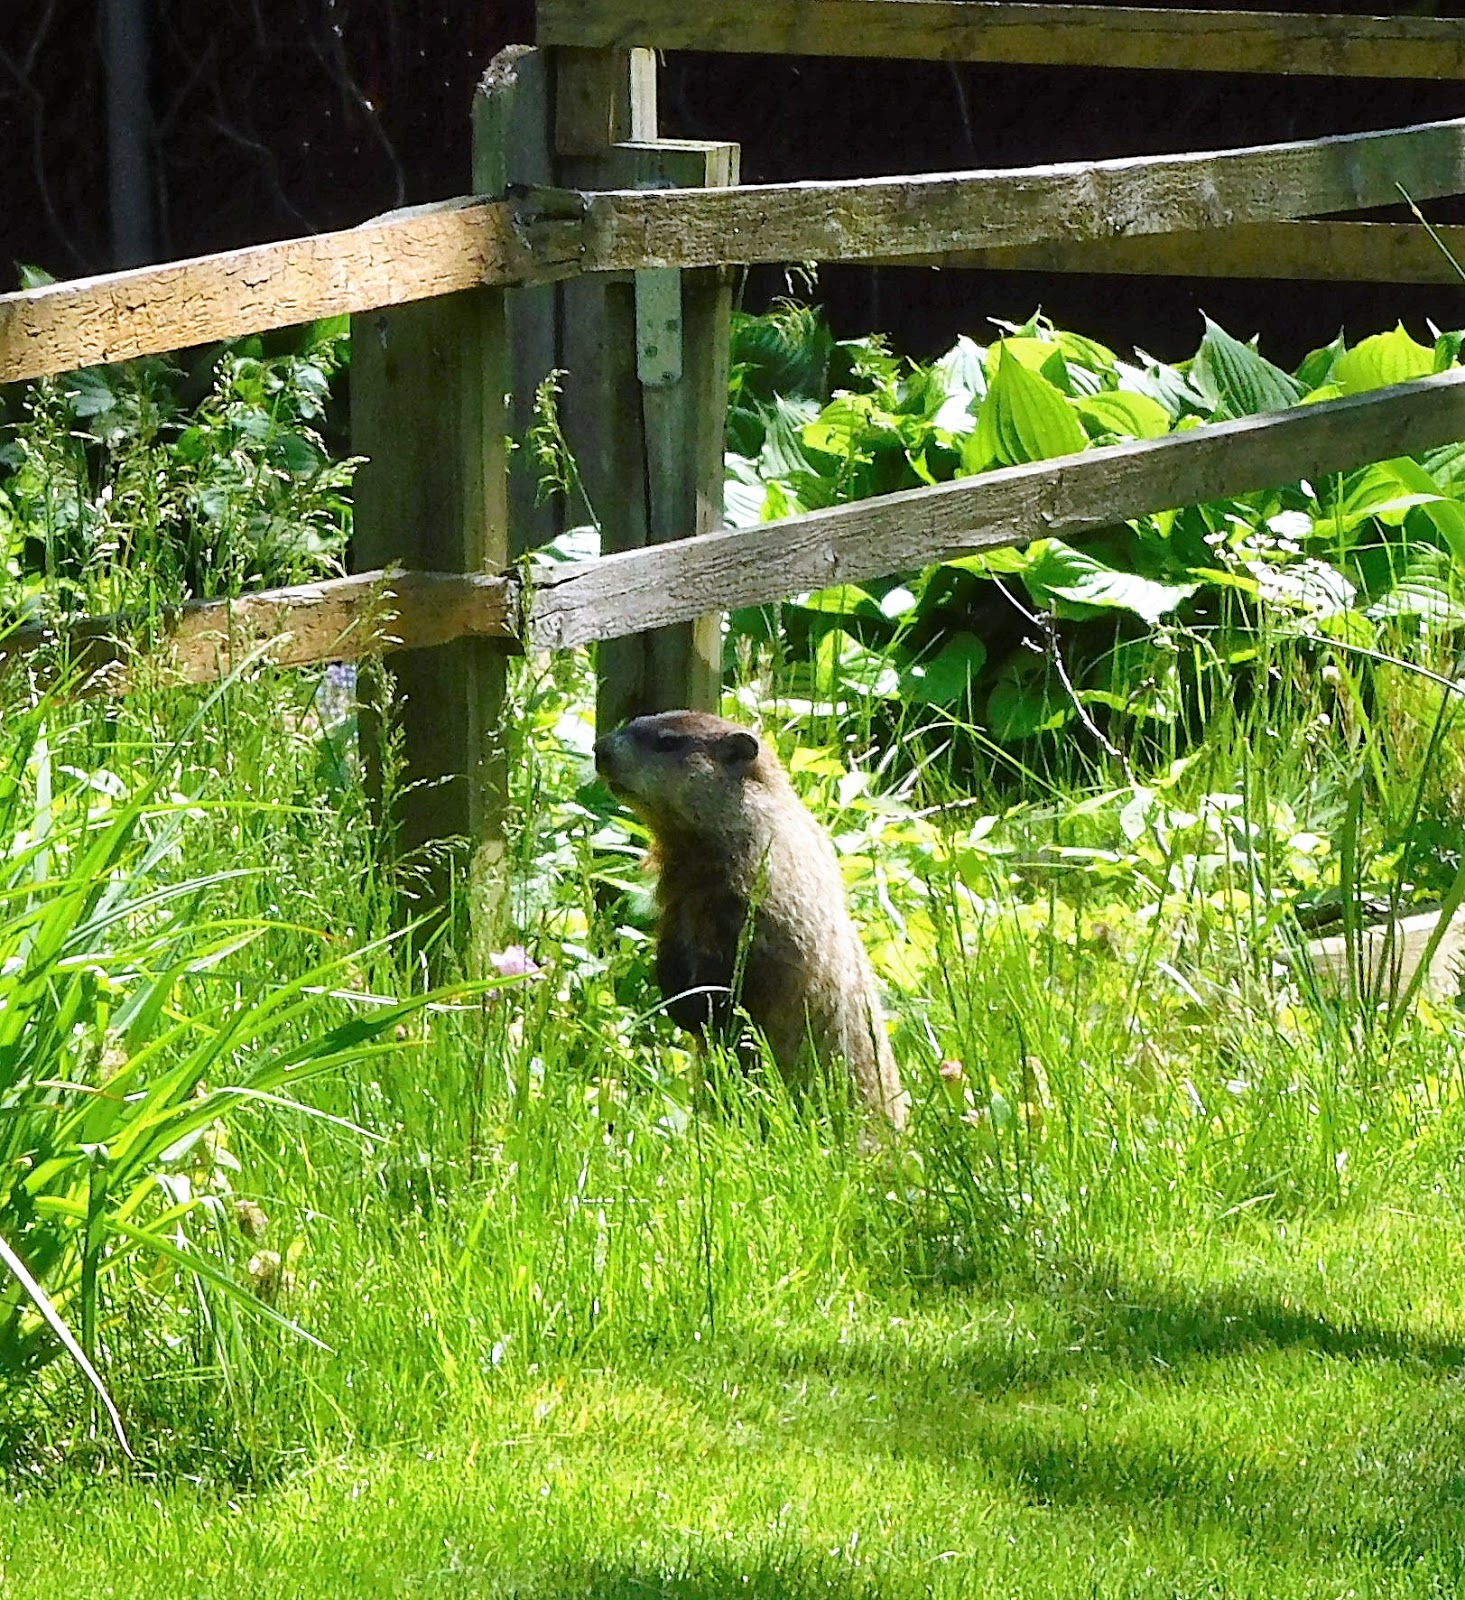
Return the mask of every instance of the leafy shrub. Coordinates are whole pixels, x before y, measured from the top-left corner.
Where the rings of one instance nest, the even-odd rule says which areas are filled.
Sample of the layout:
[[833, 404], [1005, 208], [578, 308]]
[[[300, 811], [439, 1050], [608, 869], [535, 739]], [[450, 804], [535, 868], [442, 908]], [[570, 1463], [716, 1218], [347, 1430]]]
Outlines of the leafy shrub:
[[[1257, 662], [1274, 667], [1276, 641], [1304, 641], [1304, 659], [1334, 662], [1349, 705], [1365, 704], [1368, 661], [1410, 637], [1448, 648], [1464, 623], [1465, 446], [1451, 446], [1328, 478], [1136, 519], [1072, 545], [1056, 538], [944, 562], [919, 573], [805, 594], [779, 610], [744, 611], [733, 619], [732, 651], [775, 645], [792, 664], [791, 692], [865, 716], [883, 706], [891, 720], [910, 704], [973, 723], [986, 741], [1019, 746], [1063, 730], [1107, 741], [1151, 735], [1173, 757], [1216, 704], [1258, 686]], [[897, 358], [879, 338], [834, 343], [817, 312], [789, 305], [737, 321], [725, 491], [728, 520], [735, 526], [1127, 440], [1156, 438], [1201, 424], [1344, 395], [1442, 370], [1457, 361], [1462, 335], [1444, 334], [1425, 347], [1400, 327], [1349, 346], [1341, 336], [1288, 374], [1210, 321], [1194, 358], [1172, 365], [1141, 354], [1133, 363], [1036, 315], [983, 348], [966, 337], [930, 366]]]
[[331, 380], [349, 358], [345, 318], [315, 324], [281, 348], [255, 336], [226, 346], [196, 372], [161, 357], [67, 373], [26, 387], [0, 450], [0, 615], [40, 620], [68, 614], [236, 594], [247, 588], [303, 581], [336, 568], [350, 531], [349, 487], [357, 462], [331, 459], [326, 437]]

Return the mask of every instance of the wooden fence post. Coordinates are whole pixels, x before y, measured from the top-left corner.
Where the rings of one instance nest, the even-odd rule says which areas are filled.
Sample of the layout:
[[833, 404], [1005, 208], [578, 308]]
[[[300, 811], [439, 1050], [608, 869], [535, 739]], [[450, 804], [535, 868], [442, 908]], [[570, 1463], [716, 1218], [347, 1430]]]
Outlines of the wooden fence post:
[[[442, 571], [501, 573], [512, 560], [508, 476], [510, 413], [504, 401], [514, 375], [509, 331], [532, 328], [541, 319], [544, 302], [525, 301], [509, 311], [510, 290], [475, 289], [353, 318], [352, 446], [368, 458], [356, 482], [353, 557], [356, 570], [390, 566]], [[506, 649], [492, 641], [467, 638], [432, 650], [404, 651], [394, 660], [401, 762], [391, 819], [397, 851], [421, 863], [422, 898], [409, 912], [467, 913], [471, 934], [461, 956], [468, 971], [478, 971], [502, 913], [507, 767], [504, 726]], [[502, 192], [519, 167], [536, 178], [547, 163], [547, 114], [540, 73], [525, 56], [509, 52], [495, 60], [474, 98], [473, 182], [476, 192]], [[467, 854], [446, 847], [449, 840], [466, 841]]]
[[[561, 360], [566, 369], [565, 427], [608, 554], [720, 527], [731, 288], [726, 268], [695, 271], [655, 270], [567, 283], [561, 287]], [[737, 183], [737, 146], [657, 139], [655, 61], [651, 51], [556, 51], [556, 147], [559, 182], [574, 187], [698, 187]], [[597, 724], [606, 729], [640, 713], [682, 706], [716, 710], [721, 682], [721, 617], [714, 615], [598, 646]]]

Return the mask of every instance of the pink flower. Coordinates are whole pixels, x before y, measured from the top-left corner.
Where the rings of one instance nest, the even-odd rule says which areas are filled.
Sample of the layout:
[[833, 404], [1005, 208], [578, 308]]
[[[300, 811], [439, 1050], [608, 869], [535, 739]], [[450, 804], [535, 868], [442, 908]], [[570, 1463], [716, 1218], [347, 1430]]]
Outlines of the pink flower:
[[542, 970], [522, 945], [514, 944], [501, 951], [490, 954], [489, 961], [499, 975], [507, 978], [534, 977], [540, 976]]

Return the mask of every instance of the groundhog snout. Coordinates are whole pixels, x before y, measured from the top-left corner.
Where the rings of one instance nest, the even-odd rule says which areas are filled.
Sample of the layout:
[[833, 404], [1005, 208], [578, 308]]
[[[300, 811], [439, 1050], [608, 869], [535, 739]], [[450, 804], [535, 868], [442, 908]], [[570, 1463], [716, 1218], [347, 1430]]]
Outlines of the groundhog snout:
[[618, 780], [624, 776], [624, 753], [619, 731], [598, 737], [593, 747], [595, 769], [600, 778], [614, 789], [618, 787]]

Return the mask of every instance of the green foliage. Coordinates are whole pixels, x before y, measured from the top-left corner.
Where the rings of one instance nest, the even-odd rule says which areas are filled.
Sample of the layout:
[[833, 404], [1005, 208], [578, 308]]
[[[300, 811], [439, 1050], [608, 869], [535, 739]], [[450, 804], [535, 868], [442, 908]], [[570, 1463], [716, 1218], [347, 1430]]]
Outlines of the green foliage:
[[[1367, 697], [1371, 658], [1422, 639], [1445, 651], [1465, 623], [1465, 525], [1460, 448], [1451, 447], [1343, 474], [1135, 520], [1072, 546], [1057, 538], [953, 561], [923, 571], [798, 597], [780, 611], [740, 614], [729, 646], [734, 660], [777, 639], [794, 691], [843, 710], [854, 727], [878, 710], [891, 722], [912, 702], [963, 717], [1000, 745], [1026, 747], [1046, 735], [1181, 753], [1217, 698], [1267, 692], [1256, 664], [1276, 660], [1280, 640], [1308, 664], [1346, 653]], [[742, 319], [735, 348], [749, 353], [728, 431], [727, 516], [735, 525], [1120, 442], [1399, 382], [1453, 364], [1460, 342], [1453, 334], [1421, 346], [1401, 328], [1348, 346], [1341, 337], [1288, 375], [1209, 320], [1195, 357], [1173, 366], [1142, 356], [1135, 365], [1036, 316], [983, 348], [966, 338], [930, 367], [898, 360], [877, 340], [834, 345], [816, 312], [784, 305], [764, 319]], [[879, 651], [892, 670], [880, 672], [859, 652]]]
[[236, 594], [248, 588], [301, 582], [336, 569], [351, 529], [348, 490], [357, 462], [332, 460], [326, 437], [331, 378], [344, 366], [349, 350], [345, 318], [316, 324], [283, 348], [247, 338], [213, 354], [210, 365], [186, 372], [164, 357], [87, 369], [30, 385], [0, 447], [0, 615], [34, 620]]
[[[741, 617], [727, 711], [761, 725], [835, 842], [916, 1104], [909, 1137], [887, 1147], [821, 1099], [692, 1051], [653, 989], [645, 836], [590, 779], [593, 685], [585, 655], [528, 656], [513, 666], [511, 885], [498, 981], [469, 1001], [421, 1001], [420, 953], [383, 937], [411, 872], [387, 864], [368, 808], [349, 705], [332, 710], [315, 675], [255, 670], [209, 698], [143, 683], [125, 702], [7, 700], [0, 721], [0, 1235], [97, 1361], [143, 1465], [127, 1476], [33, 1290], [1, 1264], [0, 1583], [155, 1592], [160, 1554], [198, 1592], [613, 1594], [1401, 1594], [1459, 1589], [1460, 1143], [1465, 1134], [1463, 1013], [1437, 996], [1310, 982], [1302, 931], [1330, 917], [1345, 928], [1426, 895], [1460, 900], [1465, 768], [1454, 645], [1464, 452], [1455, 448], [1310, 485], [804, 597], [779, 618]], [[1210, 328], [1202, 362], [1133, 364], [1037, 321], [914, 370], [873, 339], [839, 344], [787, 307], [771, 329], [741, 323], [729, 501], [751, 514], [911, 485], [1084, 442], [1160, 434], [1279, 394], [1288, 378]], [[1313, 396], [1418, 367], [1420, 350], [1393, 336], [1314, 353], [1295, 382]], [[225, 486], [231, 526], [262, 516], [282, 480], [244, 473]], [[547, 387], [537, 443], [574, 493]]]
[[[242, 866], [189, 870], [189, 846], [214, 804], [206, 789], [180, 794], [184, 741], [138, 766], [119, 751], [109, 767], [90, 759], [84, 727], [53, 702], [9, 699], [0, 726], [0, 1092], [0, 1238], [24, 1269], [0, 1274], [0, 1384], [43, 1366], [64, 1351], [63, 1321], [92, 1362], [143, 1305], [168, 1322], [187, 1322], [190, 1300], [216, 1339], [226, 1323], [219, 1301], [289, 1327], [240, 1254], [230, 1174], [240, 1171], [227, 1131], [240, 1114], [270, 1104], [287, 1107], [312, 1078], [361, 1068], [409, 1048], [394, 1035], [425, 1004], [423, 998], [344, 1006], [339, 999], [365, 955], [323, 945], [309, 958], [310, 932], [239, 908]], [[288, 931], [295, 961], [282, 972], [269, 945]]]

